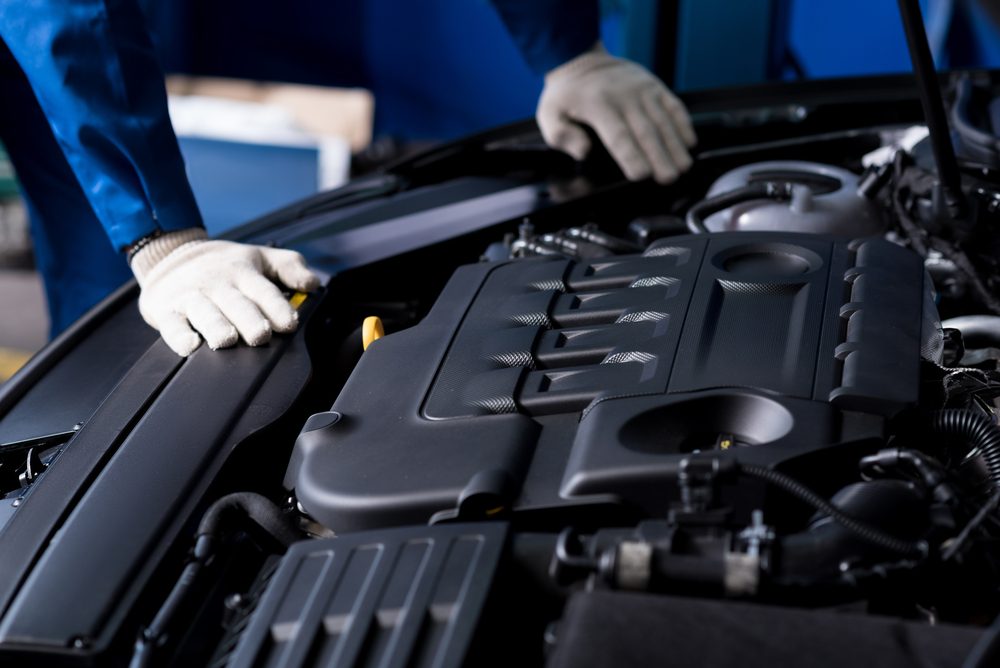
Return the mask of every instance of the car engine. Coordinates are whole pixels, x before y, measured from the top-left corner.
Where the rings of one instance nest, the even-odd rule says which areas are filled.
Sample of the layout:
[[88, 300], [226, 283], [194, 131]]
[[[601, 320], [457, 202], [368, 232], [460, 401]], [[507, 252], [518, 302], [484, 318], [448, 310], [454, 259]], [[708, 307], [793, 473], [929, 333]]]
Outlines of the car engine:
[[[941, 349], [938, 330], [923, 325], [937, 320], [922, 264], [917, 256], [879, 238], [855, 243], [832, 237], [770, 232], [671, 237], [651, 244], [644, 252], [584, 260], [537, 258], [469, 266], [458, 271], [426, 318], [418, 326], [372, 343], [329, 414], [314, 417], [300, 437], [287, 481], [308, 513], [326, 526], [355, 531], [424, 521], [437, 515], [479, 520], [486, 510], [566, 509], [608, 504], [648, 516], [667, 515], [679, 489], [681, 472], [703, 459], [719, 465], [781, 467], [827, 451], [882, 439], [888, 418], [917, 405], [922, 350]], [[449, 466], [414, 479], [412, 472], [424, 461], [449, 461]], [[561, 472], [553, 476], [553, 463], [539, 449], [562, 452]]]
[[0, 660], [20, 666], [534, 666], [588, 668], [640, 665], [990, 666], [1000, 654], [1000, 232], [1000, 165], [977, 144], [958, 150], [962, 196], [944, 190], [918, 110], [874, 104], [848, 115], [745, 123], [741, 116], [699, 117], [699, 159], [671, 186], [629, 182], [599, 155], [581, 165], [546, 148], [531, 125], [516, 126], [426, 155], [251, 224], [244, 239], [300, 249], [328, 278], [322, 291], [291, 297], [302, 327], [265, 345], [177, 357], [142, 323], [126, 290], [26, 372], [29, 381], [0, 391]]
[[[255, 637], [277, 633], [281, 610], [304, 622], [314, 605], [368, 605], [371, 613], [343, 612], [342, 621], [378, 629], [380, 648], [412, 637], [412, 665], [448, 665], [457, 646], [468, 665], [539, 661], [544, 649], [550, 665], [610, 666], [621, 651], [659, 663], [681, 655], [702, 661], [705, 644], [728, 642], [706, 629], [731, 615], [754, 618], [741, 628], [764, 634], [772, 625], [796, 627], [813, 614], [821, 628], [851, 635], [890, 665], [907, 665], [919, 655], [955, 666], [977, 637], [969, 620], [996, 615], [994, 543], [1000, 536], [1000, 433], [995, 421], [1000, 385], [997, 313], [941, 320], [940, 315], [992, 310], [989, 255], [966, 251], [959, 232], [935, 230], [920, 219], [934, 208], [918, 152], [896, 151], [893, 159], [857, 175], [842, 167], [798, 160], [747, 163], [722, 174], [685, 212], [642, 215], [613, 231], [592, 223], [540, 230], [529, 220], [486, 250], [480, 263], [458, 268], [420, 322], [371, 341], [330, 410], [311, 416], [296, 440], [284, 482], [303, 518], [337, 534], [287, 557], [278, 574], [289, 579], [264, 596]], [[511, 624], [536, 642], [491, 643], [489, 631], [469, 621], [522, 609], [526, 599], [538, 607]], [[823, 632], [801, 632], [760, 664], [797, 656]], [[300, 575], [321, 553], [339, 585], [320, 584]], [[351, 627], [334, 634], [307, 637], [326, 652], [347, 651]], [[260, 660], [265, 645], [242, 644], [241, 661]], [[667, 631], [688, 615], [703, 616], [703, 626]], [[387, 582], [380, 594], [359, 592], [358, 580]], [[833, 649], [820, 665], [837, 665], [851, 655]], [[902, 652], [883, 646], [894, 633], [908, 646]], [[391, 656], [359, 650], [353, 661]], [[977, 200], [996, 196], [982, 187]]]

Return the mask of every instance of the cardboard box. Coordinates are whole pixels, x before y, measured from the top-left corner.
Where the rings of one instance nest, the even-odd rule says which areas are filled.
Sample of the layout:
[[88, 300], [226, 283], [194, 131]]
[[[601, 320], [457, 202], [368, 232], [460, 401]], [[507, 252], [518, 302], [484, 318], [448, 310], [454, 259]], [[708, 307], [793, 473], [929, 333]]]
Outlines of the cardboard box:
[[334, 136], [346, 138], [353, 153], [359, 151], [371, 142], [374, 116], [374, 97], [369, 91], [362, 89], [341, 89], [312, 86], [217, 78], [171, 76], [167, 78], [167, 92], [173, 96], [198, 96], [271, 105], [286, 111], [303, 131], [320, 137]]

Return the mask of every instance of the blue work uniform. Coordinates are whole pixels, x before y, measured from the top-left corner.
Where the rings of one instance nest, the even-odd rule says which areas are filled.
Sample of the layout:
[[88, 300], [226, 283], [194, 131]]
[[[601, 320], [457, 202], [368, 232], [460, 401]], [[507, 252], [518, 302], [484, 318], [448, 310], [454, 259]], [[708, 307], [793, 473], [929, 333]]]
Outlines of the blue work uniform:
[[598, 0], [492, 0], [493, 5], [525, 60], [535, 73], [541, 75], [583, 53], [593, 47], [599, 39], [599, 11]]
[[[57, 333], [131, 276], [120, 250], [154, 231], [172, 231], [202, 224], [167, 112], [163, 77], [136, 0], [0, 0], [0, 136], [15, 166], [30, 213], [37, 264], [45, 282], [52, 333]], [[540, 75], [590, 48], [598, 39], [598, 0], [492, 0], [530, 67]]]
[[201, 218], [185, 174], [182, 158], [168, 117], [163, 79], [141, 14], [134, 0], [0, 0], [0, 136], [14, 165], [29, 210], [37, 264], [44, 278], [52, 334], [59, 332], [131, 275], [120, 250], [154, 231], [170, 231], [201, 225]]

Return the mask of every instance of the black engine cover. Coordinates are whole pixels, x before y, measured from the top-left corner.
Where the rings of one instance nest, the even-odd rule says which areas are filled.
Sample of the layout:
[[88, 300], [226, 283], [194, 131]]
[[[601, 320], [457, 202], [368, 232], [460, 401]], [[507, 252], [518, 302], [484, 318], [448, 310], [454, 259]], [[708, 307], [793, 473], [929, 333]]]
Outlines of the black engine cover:
[[884, 419], [917, 402], [925, 286], [923, 264], [918, 256], [881, 239], [856, 241], [792, 233], [724, 233], [670, 238], [655, 244], [643, 254], [577, 262], [550, 258], [468, 266], [458, 270], [422, 324], [376, 341], [366, 352], [330, 413], [313, 416], [300, 436], [285, 480], [307, 512], [337, 532], [460, 516], [470, 518], [503, 510], [614, 502], [655, 514], [665, 508], [678, 464], [687, 453], [715, 449], [728, 456], [772, 466], [817, 449], [881, 436]]

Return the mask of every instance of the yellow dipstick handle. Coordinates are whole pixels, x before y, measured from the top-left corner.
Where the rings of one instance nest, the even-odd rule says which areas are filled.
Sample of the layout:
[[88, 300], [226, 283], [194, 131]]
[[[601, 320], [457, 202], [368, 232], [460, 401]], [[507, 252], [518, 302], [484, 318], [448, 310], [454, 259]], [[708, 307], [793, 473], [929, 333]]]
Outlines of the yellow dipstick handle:
[[363, 349], [365, 350], [376, 340], [384, 336], [384, 330], [382, 322], [377, 316], [369, 316], [363, 322], [362, 329]]

